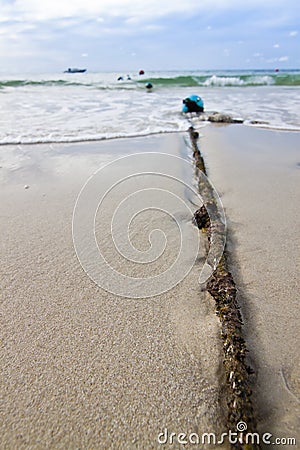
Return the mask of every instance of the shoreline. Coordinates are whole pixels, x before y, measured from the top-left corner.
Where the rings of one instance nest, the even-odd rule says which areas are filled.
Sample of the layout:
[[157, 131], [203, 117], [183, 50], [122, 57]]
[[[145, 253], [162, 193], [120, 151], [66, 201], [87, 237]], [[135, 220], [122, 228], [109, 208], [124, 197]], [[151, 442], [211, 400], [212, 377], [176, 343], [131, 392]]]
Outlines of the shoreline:
[[[183, 134], [187, 132], [186, 128], [181, 130], [175, 130], [155, 131], [144, 134], [137, 134], [117, 136], [101, 137], [79, 138], [60, 140], [39, 140], [32, 142], [27, 142], [22, 140], [11, 142], [0, 142], [0, 147], [21, 146], [52, 145], [64, 145], [98, 143], [115, 140], [145, 138], [155, 136], [178, 134]], [[246, 123], [248, 121], [238, 122], [245, 119], [238, 119], [232, 118], [232, 122], [224, 123], [216, 121], [212, 123], [223, 125], [236, 124], [241, 126], [275, 132], [294, 133], [300, 133], [300, 127], [291, 128], [278, 126], [265, 123]], [[206, 119], [201, 119], [197, 123], [193, 123], [193, 119], [200, 119], [196, 116], [192, 116], [186, 120], [198, 129], [203, 129], [206, 127], [211, 125], [211, 121]], [[222, 115], [227, 116], [227, 113], [216, 113]]]

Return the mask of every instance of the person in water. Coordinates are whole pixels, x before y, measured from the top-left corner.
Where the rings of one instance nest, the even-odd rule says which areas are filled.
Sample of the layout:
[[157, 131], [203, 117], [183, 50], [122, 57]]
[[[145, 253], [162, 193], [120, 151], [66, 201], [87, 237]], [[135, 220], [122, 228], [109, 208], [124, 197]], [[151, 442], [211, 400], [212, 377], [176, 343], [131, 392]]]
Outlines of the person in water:
[[152, 83], [148, 82], [145, 86], [148, 92], [149, 91], [150, 92], [151, 91], [153, 87]]

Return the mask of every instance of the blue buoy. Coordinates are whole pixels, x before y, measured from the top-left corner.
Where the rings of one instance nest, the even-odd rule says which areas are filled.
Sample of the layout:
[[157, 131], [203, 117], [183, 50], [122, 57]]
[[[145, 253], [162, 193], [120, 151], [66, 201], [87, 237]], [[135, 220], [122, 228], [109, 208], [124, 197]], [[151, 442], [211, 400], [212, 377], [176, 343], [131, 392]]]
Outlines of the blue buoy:
[[203, 112], [204, 110], [204, 105], [203, 101], [200, 96], [196, 95], [191, 95], [183, 100], [183, 103], [182, 112], [186, 113], [191, 112]]

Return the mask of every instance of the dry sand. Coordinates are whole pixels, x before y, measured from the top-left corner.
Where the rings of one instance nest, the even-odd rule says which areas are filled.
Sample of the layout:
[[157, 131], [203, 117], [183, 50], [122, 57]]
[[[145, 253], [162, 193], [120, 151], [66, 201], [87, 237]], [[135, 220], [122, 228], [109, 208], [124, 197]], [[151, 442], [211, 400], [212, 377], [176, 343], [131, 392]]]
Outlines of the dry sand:
[[[79, 190], [88, 177], [105, 162], [129, 152], [161, 150], [179, 154], [182, 137], [176, 136], [132, 139], [90, 144], [43, 146], [1, 147], [0, 175], [1, 185], [0, 195], [1, 241], [0, 364], [1, 370], [0, 449], [149, 449], [158, 447], [157, 436], [166, 426], [170, 432], [221, 432], [224, 428], [224, 417], [220, 405], [220, 387], [222, 375], [222, 355], [219, 324], [214, 312], [214, 303], [208, 295], [201, 291], [198, 282], [202, 256], [186, 279], [170, 291], [154, 298], [134, 300], [115, 296], [103, 290], [90, 280], [77, 260], [72, 241], [72, 213]], [[191, 222], [184, 225], [192, 229]]]
[[239, 290], [239, 299], [244, 317], [246, 338], [256, 375], [253, 386], [254, 401], [257, 409], [259, 431], [272, 433], [275, 437], [297, 437], [299, 443], [299, 408], [300, 394], [299, 377], [300, 373], [299, 362], [300, 333], [299, 328], [299, 260], [300, 229], [299, 190], [300, 161], [299, 157], [300, 139], [299, 133], [264, 130], [236, 125], [228, 126], [210, 126], [205, 129], [199, 144], [206, 162], [210, 178], [221, 196], [224, 205], [229, 227], [228, 250], [230, 257], [232, 271]]

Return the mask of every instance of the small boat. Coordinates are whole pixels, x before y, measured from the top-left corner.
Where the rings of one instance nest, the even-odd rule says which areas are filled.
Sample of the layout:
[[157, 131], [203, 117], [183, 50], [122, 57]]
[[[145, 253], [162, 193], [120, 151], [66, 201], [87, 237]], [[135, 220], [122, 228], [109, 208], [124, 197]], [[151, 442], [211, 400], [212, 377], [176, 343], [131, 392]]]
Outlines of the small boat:
[[82, 73], [86, 72], [87, 69], [72, 68], [68, 68], [68, 69], [63, 72], [66, 73]]

